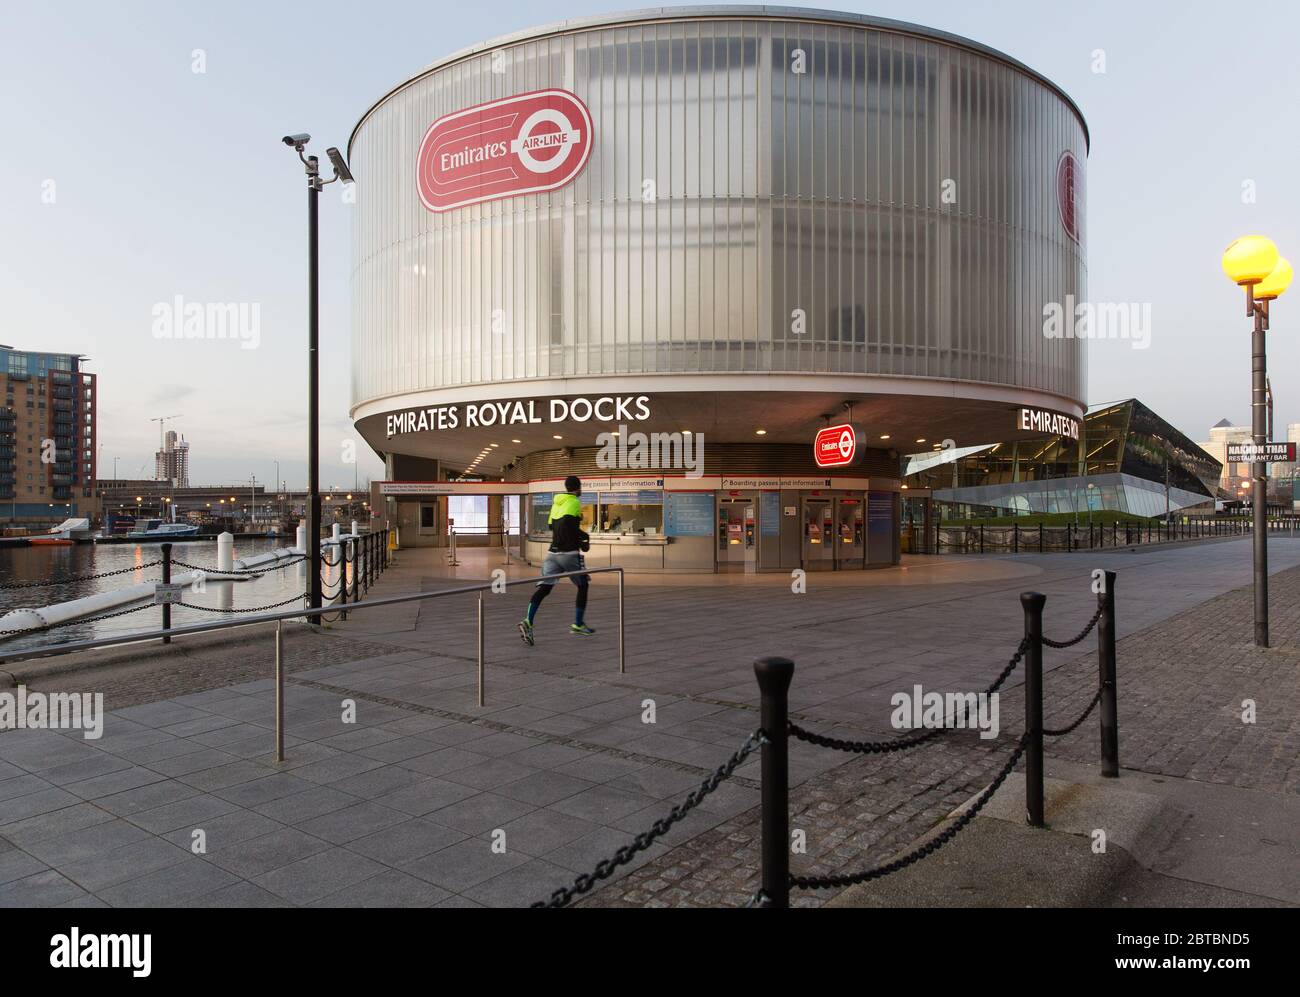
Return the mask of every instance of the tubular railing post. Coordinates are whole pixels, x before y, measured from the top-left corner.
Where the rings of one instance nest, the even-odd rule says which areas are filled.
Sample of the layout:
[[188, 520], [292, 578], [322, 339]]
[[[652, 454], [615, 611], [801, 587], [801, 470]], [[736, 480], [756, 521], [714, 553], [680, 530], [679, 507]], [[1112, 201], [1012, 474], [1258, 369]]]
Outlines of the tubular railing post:
[[984, 554], [984, 525], [982, 522], [979, 527], [979, 535], [980, 553]]
[[1013, 524], [1013, 552], [1018, 554], [1019, 548], [1019, 531], [1018, 524]]
[[1027, 592], [1020, 595], [1025, 617], [1025, 637], [1029, 640], [1025, 656], [1025, 728], [1029, 739], [1025, 754], [1026, 808], [1027, 823], [1033, 827], [1044, 827], [1042, 667], [1042, 614], [1047, 596], [1034, 592]]
[[275, 737], [275, 754], [277, 762], [284, 762], [284, 692], [283, 669], [283, 621], [279, 620], [276, 625], [275, 638], [275, 720], [276, 724]]
[[[347, 545], [353, 565], [352, 572], [352, 596], [354, 602], [359, 601], [358, 551], [355, 540], [348, 540]], [[348, 558], [345, 556], [345, 565]]]
[[[342, 606], [346, 607], [348, 600], [347, 571], [347, 550], [343, 541], [338, 541], [336, 545], [340, 570], [338, 581], [340, 602]], [[340, 618], [343, 622], [348, 619], [346, 608], [342, 608]]]
[[480, 590], [477, 595], [477, 703], [479, 707], [485, 706], [484, 693], [484, 607], [483, 594]]
[[789, 908], [789, 856], [790, 852], [788, 782], [788, 693], [794, 670], [794, 662], [784, 657], [765, 657], [754, 661], [754, 669], [760, 689], [761, 727], [767, 739], [761, 749], [761, 887], [763, 907]]
[[[171, 562], [172, 544], [164, 542], [161, 546], [162, 560], [162, 581], [165, 585], [171, 582]], [[171, 627], [171, 605], [165, 601], [162, 605], [162, 628], [169, 631]], [[171, 636], [163, 636], [163, 644], [170, 644]]]
[[1106, 777], [1119, 777], [1116, 669], [1115, 572], [1107, 570], [1104, 574], [1104, 590], [1098, 596], [1102, 611], [1098, 626], [1099, 681], [1101, 690], [1100, 707], [1100, 736], [1102, 763], [1101, 774]]
[[618, 596], [619, 636], [618, 644], [619, 658], [619, 668], [620, 674], [625, 673], [625, 613], [624, 590], [624, 571], [620, 569], [617, 574], [618, 582], [617, 588]]

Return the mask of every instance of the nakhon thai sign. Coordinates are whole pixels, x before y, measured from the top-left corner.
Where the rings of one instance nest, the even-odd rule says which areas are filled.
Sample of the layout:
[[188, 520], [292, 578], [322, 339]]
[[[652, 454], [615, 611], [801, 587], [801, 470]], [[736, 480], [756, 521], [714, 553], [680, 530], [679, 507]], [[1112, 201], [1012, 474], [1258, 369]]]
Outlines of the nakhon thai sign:
[[429, 127], [420, 146], [417, 161], [419, 197], [430, 211], [442, 212], [476, 203], [557, 189], [571, 182], [586, 165], [592, 148], [592, 122], [587, 108], [575, 94], [557, 88], [521, 94], [441, 116]]
[[1296, 463], [1297, 444], [1291, 442], [1270, 442], [1256, 445], [1253, 441], [1227, 444], [1226, 459], [1228, 463]]

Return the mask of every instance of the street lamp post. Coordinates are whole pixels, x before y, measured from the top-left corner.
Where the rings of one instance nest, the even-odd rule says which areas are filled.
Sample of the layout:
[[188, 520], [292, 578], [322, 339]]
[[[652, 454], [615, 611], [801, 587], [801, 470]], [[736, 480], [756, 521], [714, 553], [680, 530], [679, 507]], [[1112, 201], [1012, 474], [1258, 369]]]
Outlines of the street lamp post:
[[[1234, 241], [1224, 252], [1222, 260], [1223, 269], [1230, 279], [1246, 291], [1247, 317], [1253, 318], [1252, 347], [1252, 436], [1254, 444], [1259, 447], [1268, 442], [1268, 386], [1266, 362], [1266, 335], [1269, 325], [1269, 304], [1285, 291], [1292, 278], [1292, 267], [1288, 261], [1280, 257], [1272, 241], [1262, 236], [1245, 236]], [[1260, 647], [1269, 647], [1267, 544], [1267, 462], [1252, 461], [1252, 499], [1254, 582], [1254, 644]]]
[[[307, 519], [306, 540], [309, 570], [308, 586], [309, 608], [320, 608], [322, 604], [320, 537], [321, 507], [319, 489], [319, 273], [318, 196], [323, 187], [336, 181], [353, 182], [353, 176], [338, 149], [333, 147], [326, 150], [334, 169], [334, 177], [328, 181], [321, 181], [318, 156], [304, 156], [305, 145], [311, 140], [308, 133], [283, 136], [282, 143], [294, 148], [305, 168], [308, 193], [308, 254], [309, 276], [308, 329], [308, 416]], [[320, 626], [320, 616], [312, 616], [311, 623]]]

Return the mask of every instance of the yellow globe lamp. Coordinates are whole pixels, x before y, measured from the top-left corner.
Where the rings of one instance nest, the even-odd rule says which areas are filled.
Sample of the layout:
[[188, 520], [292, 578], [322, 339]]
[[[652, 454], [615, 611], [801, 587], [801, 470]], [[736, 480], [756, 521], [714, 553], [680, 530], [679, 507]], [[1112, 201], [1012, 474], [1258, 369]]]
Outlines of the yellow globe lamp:
[[1230, 244], [1223, 253], [1222, 264], [1225, 274], [1235, 283], [1241, 286], [1257, 284], [1269, 276], [1278, 262], [1279, 254], [1275, 245], [1268, 237], [1251, 235], [1239, 238]]
[[1274, 300], [1287, 290], [1293, 277], [1293, 267], [1286, 258], [1279, 258], [1278, 262], [1268, 276], [1254, 286], [1254, 294], [1257, 300]]

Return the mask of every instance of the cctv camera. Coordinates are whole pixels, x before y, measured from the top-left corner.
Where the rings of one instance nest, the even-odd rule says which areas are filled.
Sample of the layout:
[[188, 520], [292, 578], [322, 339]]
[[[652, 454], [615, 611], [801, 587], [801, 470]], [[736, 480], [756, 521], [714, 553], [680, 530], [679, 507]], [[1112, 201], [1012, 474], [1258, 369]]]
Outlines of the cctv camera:
[[310, 141], [311, 136], [306, 133], [295, 134], [283, 136], [282, 141], [285, 145], [295, 147], [300, 149]]
[[354, 178], [347, 164], [339, 150], [335, 147], [331, 147], [326, 150], [327, 156], [332, 164], [338, 177], [346, 183], [350, 183], [354, 182]]

